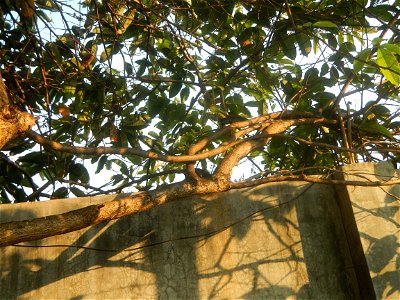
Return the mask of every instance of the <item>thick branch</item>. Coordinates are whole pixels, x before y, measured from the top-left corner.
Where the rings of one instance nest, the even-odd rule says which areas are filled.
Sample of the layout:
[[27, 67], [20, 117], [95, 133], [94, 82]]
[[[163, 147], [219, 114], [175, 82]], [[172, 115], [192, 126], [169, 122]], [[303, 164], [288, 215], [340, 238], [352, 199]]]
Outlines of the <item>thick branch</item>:
[[3, 112], [0, 112], [0, 150], [9, 142], [21, 136], [33, 126], [35, 125], [36, 119], [31, 115], [29, 113], [15, 110], [8, 110], [7, 114], [3, 114]]
[[294, 181], [302, 181], [321, 184], [331, 184], [361, 186], [385, 186], [399, 184], [400, 180], [378, 181], [350, 181], [327, 179], [303, 175], [290, 175], [286, 176], [271, 176], [257, 180], [236, 182], [234, 183], [222, 180], [202, 180], [195, 183], [185, 182], [174, 184], [149, 192], [142, 192], [127, 196], [120, 199], [96, 205], [92, 205], [76, 210], [61, 214], [28, 220], [4, 223], [0, 223], [0, 247], [12, 245], [21, 242], [37, 240], [43, 238], [62, 234], [78, 230], [103, 222], [112, 220], [146, 211], [158, 206], [190, 196], [218, 192], [223, 192], [228, 190], [254, 186], [271, 182]]
[[7, 93], [7, 89], [0, 72], [0, 150], [10, 141], [21, 136], [33, 126], [36, 124], [36, 120], [33, 116], [26, 112], [21, 111], [15, 108], [10, 106], [9, 102], [9, 98]]
[[189, 196], [209, 193], [214, 192], [222, 192], [230, 189], [229, 182], [204, 180], [195, 184], [187, 182], [176, 183], [153, 191], [138, 193], [105, 203], [96, 205], [91, 205], [87, 207], [61, 214], [55, 215], [29, 220], [4, 223], [0, 224], [0, 246], [5, 246], [27, 241], [31, 241], [74, 231], [78, 230], [103, 222], [139, 213], [169, 202], [178, 200]]

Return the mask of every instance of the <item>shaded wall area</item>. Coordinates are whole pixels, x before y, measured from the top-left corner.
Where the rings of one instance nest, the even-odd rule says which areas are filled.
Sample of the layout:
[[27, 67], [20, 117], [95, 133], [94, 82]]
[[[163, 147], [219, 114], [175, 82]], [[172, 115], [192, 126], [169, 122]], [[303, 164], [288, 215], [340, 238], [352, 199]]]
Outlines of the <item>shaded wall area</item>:
[[[343, 195], [350, 192], [362, 193], [349, 187], [336, 190], [334, 186], [296, 182], [282, 182], [199, 197], [193, 197], [170, 203], [147, 212], [75, 232], [19, 245], [0, 248], [0, 288], [3, 299], [104, 299], [108, 298], [131, 299], [218, 299], [222, 298], [267, 299], [361, 299], [358, 263], [350, 246], [357, 243], [349, 239], [349, 226], [357, 226], [356, 217], [351, 224], [343, 220], [341, 215], [346, 213], [340, 201], [348, 201]], [[398, 244], [398, 202], [386, 200], [379, 195], [369, 200], [376, 206], [365, 209], [376, 215], [381, 202], [397, 208], [383, 209], [393, 224], [389, 232], [381, 232], [381, 241], [376, 244], [379, 237], [372, 235], [367, 224], [360, 234], [361, 238], [375, 243], [373, 247], [368, 244], [365, 251], [358, 237], [359, 248], [366, 252], [365, 265], [373, 265], [372, 281], [374, 285], [383, 282], [386, 287], [375, 290], [382, 298], [399, 295], [398, 272], [392, 268], [398, 261], [398, 247], [387, 254], [382, 247], [394, 246]], [[0, 206], [0, 222], [19, 220], [64, 212], [91, 204], [112, 200], [115, 195], [91, 198], [66, 199], [37, 203], [26, 203]], [[368, 165], [369, 175], [375, 172], [376, 165]], [[386, 263], [376, 258], [380, 255], [384, 255]], [[391, 193], [397, 193], [396, 187], [389, 187]], [[372, 195], [368, 190], [364, 190], [365, 197]], [[395, 218], [392, 210], [397, 210]]]

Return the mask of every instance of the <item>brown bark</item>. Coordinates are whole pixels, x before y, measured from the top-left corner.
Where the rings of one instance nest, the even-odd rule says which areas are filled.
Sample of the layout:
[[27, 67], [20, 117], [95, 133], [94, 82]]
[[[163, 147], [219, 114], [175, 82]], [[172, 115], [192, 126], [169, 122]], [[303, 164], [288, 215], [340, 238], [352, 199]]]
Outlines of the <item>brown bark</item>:
[[103, 222], [112, 220], [146, 211], [169, 202], [180, 200], [186, 197], [197, 195], [222, 192], [232, 189], [254, 186], [271, 182], [294, 181], [302, 181], [321, 184], [327, 184], [369, 186], [380, 186], [400, 184], [400, 180], [380, 181], [374, 181], [370, 182], [362, 181], [350, 181], [326, 179], [302, 175], [290, 175], [286, 176], [272, 176], [253, 181], [231, 182], [223, 179], [219, 180], [212, 180], [202, 179], [197, 182], [190, 182], [186, 181], [170, 185], [153, 191], [137, 193], [119, 199], [96, 205], [92, 205], [76, 210], [61, 214], [38, 218], [30, 220], [12, 222], [4, 223], [0, 223], [0, 247], [16, 244], [20, 242], [31, 241], [74, 231], [78, 230]]
[[3, 81], [1, 74], [0, 75], [0, 150], [10, 141], [23, 135], [27, 131], [35, 124], [36, 120], [33, 116], [26, 112], [21, 111], [15, 108], [10, 106], [9, 100], [5, 83]]
[[7, 109], [7, 111], [0, 112], [0, 149], [2, 149], [6, 144], [12, 140], [22, 136], [27, 131], [36, 124], [36, 119], [31, 115], [29, 113], [16, 110], [11, 110]]
[[120, 199], [107, 202], [102, 204], [92, 205], [76, 210], [61, 214], [28, 220], [4, 223], [0, 223], [0, 246], [12, 245], [20, 242], [31, 241], [74, 231], [103, 222], [131, 215], [148, 210], [165, 203], [178, 200], [189, 196], [209, 193], [227, 191], [230, 187], [229, 182], [221, 180], [219, 181], [203, 179], [194, 183], [184, 181], [184, 182], [173, 184], [153, 191], [137, 193]]

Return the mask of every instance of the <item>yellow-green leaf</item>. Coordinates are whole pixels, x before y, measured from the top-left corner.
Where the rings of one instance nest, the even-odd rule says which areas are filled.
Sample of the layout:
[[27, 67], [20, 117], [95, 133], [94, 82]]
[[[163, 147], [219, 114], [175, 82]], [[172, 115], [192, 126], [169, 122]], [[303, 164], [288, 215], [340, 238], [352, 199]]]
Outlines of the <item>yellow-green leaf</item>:
[[110, 56], [112, 51], [112, 47], [108, 47], [104, 49], [100, 56], [100, 62], [105, 62]]
[[338, 28], [338, 26], [334, 23], [330, 21], [318, 21], [313, 24], [314, 27], [327, 28]]
[[379, 47], [382, 48], [383, 48], [395, 54], [400, 55], [400, 46], [396, 44], [384, 44]]
[[377, 64], [379, 65], [381, 73], [385, 76], [385, 78], [391, 82], [392, 84], [396, 86], [400, 84], [400, 67], [395, 55], [391, 52], [388, 50], [384, 48], [378, 48], [377, 53]]

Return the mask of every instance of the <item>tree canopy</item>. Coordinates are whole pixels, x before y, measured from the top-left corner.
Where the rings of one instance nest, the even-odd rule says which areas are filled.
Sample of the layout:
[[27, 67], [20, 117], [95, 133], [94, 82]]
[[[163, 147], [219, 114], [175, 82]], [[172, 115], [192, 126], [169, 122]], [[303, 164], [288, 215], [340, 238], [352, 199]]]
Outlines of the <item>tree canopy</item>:
[[[312, 174], [328, 174], [339, 165], [361, 161], [389, 160], [399, 163], [399, 130], [400, 38], [400, 1], [370, 0], [335, 1], [331, 0], [241, 1], [203, 0], [162, 1], [150, 0], [88, 0], [72, 1], [50, 0], [8, 0], [0, 2], [0, 68], [8, 98], [7, 107], [35, 116], [37, 126], [7, 143], [0, 153], [0, 203], [33, 201], [42, 199], [148, 190], [183, 179], [195, 185], [201, 181], [224, 182], [244, 186], [272, 180], [289, 180]], [[244, 167], [233, 173], [236, 177], [231, 182], [232, 170], [239, 165]]]

